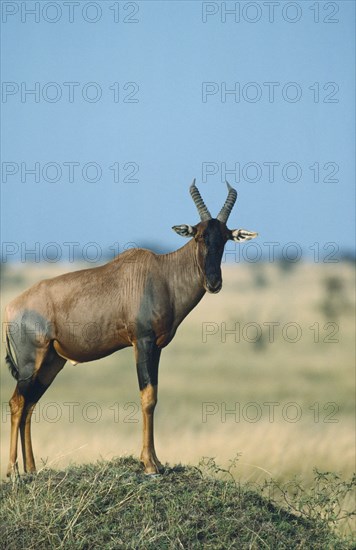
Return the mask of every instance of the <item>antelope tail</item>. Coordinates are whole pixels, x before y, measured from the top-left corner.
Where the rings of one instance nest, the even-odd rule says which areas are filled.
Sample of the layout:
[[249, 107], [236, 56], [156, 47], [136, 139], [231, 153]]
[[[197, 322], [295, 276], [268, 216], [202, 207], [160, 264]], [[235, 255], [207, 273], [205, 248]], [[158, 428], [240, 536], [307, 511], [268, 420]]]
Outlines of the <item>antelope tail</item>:
[[19, 376], [19, 370], [15, 360], [12, 353], [10, 340], [9, 337], [8, 331], [6, 331], [6, 355], [5, 360], [8, 367], [12, 376], [17, 380], [18, 380]]

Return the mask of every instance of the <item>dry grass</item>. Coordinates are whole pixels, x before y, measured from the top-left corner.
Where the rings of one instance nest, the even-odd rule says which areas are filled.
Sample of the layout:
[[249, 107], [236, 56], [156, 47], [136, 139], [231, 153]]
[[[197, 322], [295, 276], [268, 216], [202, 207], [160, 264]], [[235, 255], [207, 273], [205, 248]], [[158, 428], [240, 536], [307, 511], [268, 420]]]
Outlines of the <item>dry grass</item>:
[[[0, 528], [0, 547], [7, 550], [30, 549], [67, 548], [85, 550], [91, 548], [117, 549], [174, 550], [178, 548], [195, 548], [218, 549], [235, 548], [250, 550], [284, 548], [300, 550], [305, 548], [343, 550], [354, 548], [352, 536], [339, 534], [334, 528], [344, 513], [340, 508], [341, 502], [353, 487], [354, 481], [342, 482], [332, 474], [315, 474], [314, 491], [305, 491], [299, 484], [287, 490], [272, 482], [263, 488], [236, 483], [229, 472], [220, 468], [214, 460], [204, 460], [196, 467], [168, 466], [163, 474], [155, 478], [144, 475], [138, 460], [128, 457], [72, 467], [60, 472], [47, 469], [37, 475], [30, 475], [0, 485], [0, 496], [2, 503], [2, 520]], [[282, 507], [274, 500], [277, 493], [283, 494], [287, 500]]]
[[[353, 397], [354, 375], [353, 338], [355, 328], [352, 314], [354, 269], [351, 264], [301, 264], [288, 271], [275, 264], [224, 266], [224, 290], [217, 296], [207, 295], [181, 326], [174, 341], [163, 351], [160, 370], [159, 403], [156, 416], [156, 448], [162, 461], [196, 464], [202, 456], [215, 456], [222, 465], [237, 453], [242, 453], [235, 475], [242, 480], [257, 481], [271, 477], [284, 480], [298, 474], [308, 481], [315, 466], [322, 470], [334, 470], [349, 476], [353, 469], [354, 430]], [[74, 367], [68, 364], [41, 401], [33, 429], [34, 447], [38, 465], [43, 460], [56, 467], [127, 454], [139, 455], [141, 428], [137, 383], [132, 351], [128, 349], [100, 361]], [[3, 304], [35, 281], [58, 273], [59, 267], [35, 265], [5, 271]], [[2, 430], [1, 473], [6, 469], [10, 423], [6, 405], [15, 383], [3, 365], [1, 372]], [[225, 344], [221, 336], [222, 322], [229, 330], [239, 323], [242, 331], [248, 323], [257, 323], [264, 332], [260, 342], [235, 341], [234, 334], [227, 335]], [[298, 323], [302, 331], [301, 339], [294, 344], [283, 339], [281, 329], [289, 323]], [[337, 323], [336, 343], [323, 343], [330, 330], [323, 328], [327, 322]], [[279, 322], [274, 343], [268, 343], [268, 326], [262, 323]], [[240, 405], [241, 418], [231, 415], [221, 416], [225, 406], [229, 410]], [[337, 278], [341, 285], [335, 296], [330, 291], [327, 281]], [[296, 403], [301, 417], [296, 423], [289, 420], [297, 409], [286, 408], [290, 402]], [[203, 339], [205, 322], [219, 331]], [[216, 411], [203, 421], [204, 402]], [[313, 343], [315, 332], [309, 327], [319, 324], [320, 343]], [[271, 422], [267, 403], [275, 402], [275, 418]], [[256, 422], [246, 419], [246, 414], [254, 415], [258, 409], [262, 414]], [[75, 403], [73, 422], [67, 403]], [[334, 317], [329, 319], [325, 304], [329, 304]], [[102, 417], [91, 423], [99, 410]], [[292, 328], [287, 336], [294, 337]]]

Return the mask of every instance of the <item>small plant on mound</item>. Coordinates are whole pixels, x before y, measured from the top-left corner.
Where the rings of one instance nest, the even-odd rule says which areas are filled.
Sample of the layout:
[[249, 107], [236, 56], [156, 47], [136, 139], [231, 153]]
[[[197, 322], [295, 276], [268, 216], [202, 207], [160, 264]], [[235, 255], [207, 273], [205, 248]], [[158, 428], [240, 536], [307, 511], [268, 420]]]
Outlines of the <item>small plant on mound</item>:
[[285, 484], [278, 483], [274, 480], [266, 482], [263, 488], [263, 493], [268, 492], [273, 494], [277, 501], [284, 501], [284, 505], [290, 510], [300, 516], [318, 523], [324, 524], [327, 523], [330, 528], [336, 529], [342, 523], [347, 523], [351, 524], [352, 519], [356, 514], [354, 509], [350, 510], [347, 506], [349, 500], [354, 502], [356, 481], [355, 473], [350, 480], [342, 480], [338, 474], [334, 472], [321, 472], [314, 468], [314, 483], [309, 487], [305, 487], [301, 481], [296, 479]]
[[[356, 473], [348, 480], [343, 480], [336, 472], [320, 472], [316, 467], [314, 471], [314, 482], [307, 486], [296, 477], [292, 480], [285, 483], [279, 482], [273, 479], [266, 481], [260, 486], [255, 483], [247, 483], [243, 484], [244, 489], [249, 488], [261, 494], [269, 501], [275, 505], [279, 505], [296, 516], [320, 525], [322, 529], [327, 525], [331, 530], [352, 532], [353, 519], [356, 514], [354, 505], [355, 501]], [[201, 471], [220, 478], [235, 480], [234, 472], [237, 466], [240, 455], [238, 453], [234, 459], [230, 460], [227, 468], [220, 467], [212, 457], [204, 457], [199, 464]]]

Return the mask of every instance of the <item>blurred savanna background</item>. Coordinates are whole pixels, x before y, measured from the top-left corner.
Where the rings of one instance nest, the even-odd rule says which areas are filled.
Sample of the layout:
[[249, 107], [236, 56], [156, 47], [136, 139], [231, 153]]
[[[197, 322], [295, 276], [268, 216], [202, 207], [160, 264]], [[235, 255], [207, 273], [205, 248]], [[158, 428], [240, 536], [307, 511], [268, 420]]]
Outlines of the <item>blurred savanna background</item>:
[[[286, 482], [297, 475], [307, 483], [312, 480], [314, 466], [322, 471], [335, 471], [348, 478], [354, 469], [354, 275], [354, 264], [350, 259], [333, 263], [292, 262], [277, 258], [274, 262], [223, 263], [223, 289], [219, 295], [206, 295], [181, 326], [174, 340], [162, 353], [159, 378], [159, 400], [155, 417], [156, 449], [162, 462], [197, 464], [203, 456], [215, 457], [219, 464], [226, 466], [238, 453], [239, 459], [233, 473], [238, 479], [259, 482], [271, 478]], [[71, 463], [90, 462], [100, 457], [107, 458], [129, 454], [139, 455], [142, 425], [136, 371], [132, 349], [128, 348], [99, 361], [73, 366], [68, 362], [39, 403], [33, 419], [33, 440], [38, 467], [62, 468]], [[33, 265], [5, 265], [3, 271], [3, 304], [35, 282], [84, 265]], [[16, 384], [3, 364], [1, 371], [2, 432], [1, 465], [3, 476], [7, 463], [10, 417], [7, 402]]]
[[[223, 262], [223, 290], [217, 295], [206, 295], [179, 328], [174, 340], [162, 353], [159, 376], [159, 398], [155, 416], [156, 451], [162, 463], [198, 464], [202, 457], [214, 457], [223, 468], [238, 456], [232, 472], [236, 479], [258, 484], [272, 478], [286, 484], [296, 476], [307, 486], [313, 484], [313, 469], [336, 472], [345, 480], [354, 472], [355, 304], [355, 205], [354, 2], [201, 2], [153, 1], [73, 3], [73, 21], [68, 21], [68, 2], [5, 2], [2, 23], [3, 80], [2, 119], [1, 225], [1, 323], [6, 303], [39, 280], [77, 269], [92, 268], [128, 248], [140, 246], [162, 252], [172, 251], [186, 243], [169, 229], [175, 224], [196, 224], [199, 218], [188, 190], [193, 178], [214, 217], [226, 199], [225, 179], [238, 190], [238, 199], [227, 226], [259, 232], [259, 237], [250, 243], [227, 247]], [[38, 468], [57, 467], [126, 455], [140, 456], [142, 426], [137, 378], [132, 349], [127, 348], [97, 362], [66, 366], [39, 403], [33, 418], [33, 445]], [[1, 473], [4, 477], [8, 459], [10, 420], [8, 401], [16, 384], [5, 366], [3, 344], [1, 358]]]

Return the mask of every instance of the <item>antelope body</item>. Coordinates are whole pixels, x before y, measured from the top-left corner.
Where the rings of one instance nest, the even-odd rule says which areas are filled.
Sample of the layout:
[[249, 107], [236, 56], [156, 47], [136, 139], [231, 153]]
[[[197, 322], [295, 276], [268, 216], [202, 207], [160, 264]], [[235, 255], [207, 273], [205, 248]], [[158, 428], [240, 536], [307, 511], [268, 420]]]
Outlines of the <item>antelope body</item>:
[[196, 226], [184, 225], [172, 227], [179, 235], [193, 238], [184, 246], [171, 254], [158, 255], [146, 249], [129, 249], [104, 266], [73, 272], [39, 282], [10, 303], [6, 309], [7, 331], [7, 352], [6, 361], [18, 384], [10, 401], [11, 417], [11, 436], [8, 475], [18, 472], [17, 461], [18, 432], [20, 432], [25, 472], [36, 471], [31, 440], [31, 415], [36, 404], [68, 360], [75, 364], [99, 359], [128, 346], [134, 346], [143, 417], [143, 442], [141, 461], [147, 474], [156, 474], [163, 470], [154, 449], [153, 418], [157, 400], [158, 368], [161, 351], [173, 338], [178, 327], [186, 316], [197, 304], [206, 292], [217, 293], [222, 287], [221, 262], [225, 243], [230, 239], [238, 241], [253, 239], [258, 234], [243, 230], [229, 230], [225, 224], [238, 195], [228, 184], [228, 197], [217, 218], [212, 218], [193, 181], [190, 191], [202, 220]]

